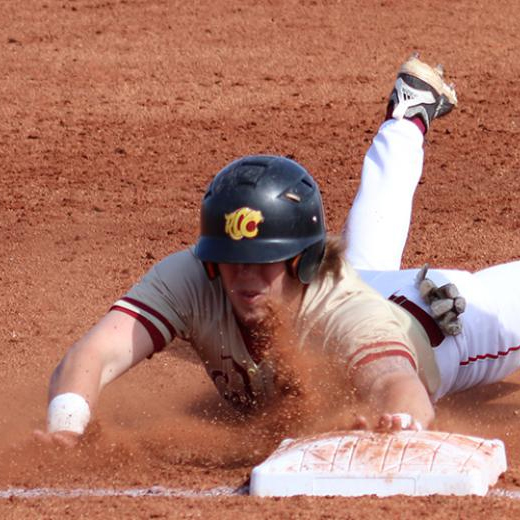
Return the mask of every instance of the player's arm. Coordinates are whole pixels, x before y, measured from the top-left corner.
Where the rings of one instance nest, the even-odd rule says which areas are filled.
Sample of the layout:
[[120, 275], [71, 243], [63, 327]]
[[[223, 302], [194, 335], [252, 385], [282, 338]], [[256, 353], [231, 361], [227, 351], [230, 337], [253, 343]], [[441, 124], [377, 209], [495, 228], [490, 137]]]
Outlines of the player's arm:
[[[375, 416], [374, 428], [384, 430], [414, 429], [427, 428], [434, 419], [434, 410], [429, 396], [415, 369], [406, 357], [398, 356], [386, 356], [371, 361], [356, 368], [353, 373], [353, 382], [357, 392]], [[361, 423], [365, 421], [365, 426], [369, 426], [365, 418], [360, 418]], [[409, 424], [406, 415], [410, 416], [411, 421]]]
[[49, 391], [48, 427], [47, 432], [37, 431], [36, 436], [43, 442], [56, 442], [67, 445], [75, 444], [89, 421], [98, 400], [100, 393], [105, 386], [148, 356], [153, 353], [153, 342], [145, 327], [130, 315], [117, 311], [111, 311], [106, 315], [83, 337], [71, 347], [52, 374]]

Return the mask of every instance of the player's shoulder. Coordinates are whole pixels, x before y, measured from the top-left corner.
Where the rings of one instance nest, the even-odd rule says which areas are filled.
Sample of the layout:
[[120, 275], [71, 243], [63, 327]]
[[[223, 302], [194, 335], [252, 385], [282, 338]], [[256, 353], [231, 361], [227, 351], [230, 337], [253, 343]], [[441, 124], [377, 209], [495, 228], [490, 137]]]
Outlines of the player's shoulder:
[[185, 283], [201, 285], [205, 285], [209, 283], [203, 264], [194, 254], [193, 247], [190, 247], [183, 250], [172, 253], [164, 258], [152, 267], [145, 278], [153, 278], [161, 280], [166, 286], [177, 285]]
[[167, 268], [174, 267], [180, 265], [187, 267], [194, 267], [203, 266], [199, 259], [195, 255], [193, 246], [192, 246], [185, 249], [171, 253], [158, 262], [155, 266], [159, 266]]
[[346, 312], [350, 312], [353, 308], [360, 309], [366, 305], [378, 302], [385, 308], [386, 302], [384, 298], [361, 279], [354, 268], [345, 259], [341, 264], [340, 272], [330, 272], [313, 280], [307, 289], [302, 307], [302, 311], [307, 314], [316, 313], [323, 317], [327, 314], [333, 314]]
[[353, 294], [366, 296], [368, 298], [384, 299], [381, 295], [362, 279], [357, 270], [345, 259], [342, 264], [339, 280], [334, 284], [338, 291], [345, 293], [347, 295], [351, 295]]

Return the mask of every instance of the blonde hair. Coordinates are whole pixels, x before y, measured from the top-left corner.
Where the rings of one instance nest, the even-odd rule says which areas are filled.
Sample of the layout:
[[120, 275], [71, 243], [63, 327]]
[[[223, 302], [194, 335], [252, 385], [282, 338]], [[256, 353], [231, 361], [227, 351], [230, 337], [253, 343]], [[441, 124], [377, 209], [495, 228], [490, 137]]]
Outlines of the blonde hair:
[[339, 278], [343, 262], [345, 261], [346, 241], [342, 235], [327, 235], [326, 240], [324, 255], [318, 271], [318, 277], [323, 278], [329, 273], [331, 273], [335, 279]]

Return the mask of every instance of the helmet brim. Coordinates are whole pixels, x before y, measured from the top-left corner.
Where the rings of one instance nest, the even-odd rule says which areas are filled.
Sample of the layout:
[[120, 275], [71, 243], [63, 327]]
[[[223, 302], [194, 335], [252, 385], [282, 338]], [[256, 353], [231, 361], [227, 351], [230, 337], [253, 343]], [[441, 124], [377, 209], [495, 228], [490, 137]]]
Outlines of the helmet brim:
[[292, 258], [314, 244], [324, 239], [321, 235], [314, 237], [308, 237], [288, 242], [282, 239], [259, 239], [257, 238], [253, 240], [245, 239], [235, 241], [228, 238], [218, 237], [201, 237], [196, 244], [194, 251], [195, 255], [203, 262], [224, 263], [235, 263], [252, 264], [273, 263], [286, 260]]

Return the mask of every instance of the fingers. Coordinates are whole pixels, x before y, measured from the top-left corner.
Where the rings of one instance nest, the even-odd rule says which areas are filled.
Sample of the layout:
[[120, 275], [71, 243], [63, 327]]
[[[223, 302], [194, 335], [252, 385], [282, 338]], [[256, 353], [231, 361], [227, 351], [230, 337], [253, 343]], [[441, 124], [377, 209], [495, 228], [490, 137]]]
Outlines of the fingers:
[[354, 421], [351, 427], [352, 430], [367, 430], [368, 428], [368, 422], [365, 416], [356, 416]]
[[390, 414], [385, 414], [380, 417], [379, 421], [376, 427], [376, 431], [386, 432], [390, 432], [402, 430], [402, 425], [401, 420], [397, 417]]
[[33, 433], [33, 438], [40, 444], [46, 446], [57, 446], [67, 448], [72, 448], [78, 445], [82, 436], [74, 432], [66, 431], [60, 431], [51, 433], [36, 429]]
[[409, 414], [405, 413], [397, 413], [393, 414], [383, 414], [380, 418], [375, 431], [390, 432], [394, 432], [406, 430], [418, 431], [422, 430], [422, 425]]
[[33, 438], [39, 443], [46, 445], [50, 445], [52, 444], [52, 440], [51, 439], [50, 434], [41, 430], [38, 429], [33, 431]]
[[[393, 414], [387, 413], [381, 416], [373, 429], [373, 431], [381, 433], [389, 433], [403, 431], [418, 431], [422, 430], [422, 425], [409, 414], [405, 413], [397, 413]], [[370, 430], [367, 418], [363, 416], [356, 416], [356, 417], [351, 427], [352, 430]]]

